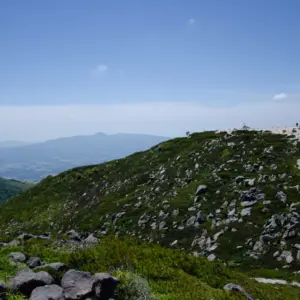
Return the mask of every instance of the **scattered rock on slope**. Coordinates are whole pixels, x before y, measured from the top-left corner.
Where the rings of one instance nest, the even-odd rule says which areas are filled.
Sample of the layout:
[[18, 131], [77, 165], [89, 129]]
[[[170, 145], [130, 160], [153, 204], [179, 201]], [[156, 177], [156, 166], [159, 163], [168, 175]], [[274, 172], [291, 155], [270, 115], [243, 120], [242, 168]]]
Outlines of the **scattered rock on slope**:
[[30, 268], [34, 268], [37, 267], [41, 265], [41, 262], [40, 258], [36, 257], [30, 257], [27, 262], [27, 264]]
[[23, 253], [19, 252], [13, 252], [8, 255], [10, 259], [11, 259], [15, 262], [24, 262], [26, 261], [26, 257]]

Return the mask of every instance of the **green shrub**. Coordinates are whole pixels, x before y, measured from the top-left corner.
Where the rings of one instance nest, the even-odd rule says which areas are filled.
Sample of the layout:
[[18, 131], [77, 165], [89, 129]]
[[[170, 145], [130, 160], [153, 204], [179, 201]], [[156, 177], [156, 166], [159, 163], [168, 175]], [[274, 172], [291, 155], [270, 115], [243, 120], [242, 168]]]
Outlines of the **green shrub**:
[[151, 287], [149, 285], [147, 280], [138, 275], [137, 274], [125, 271], [118, 270], [115, 274], [120, 280], [121, 281], [118, 287], [117, 291], [118, 299], [123, 300], [155, 300], [156, 298], [152, 291]]

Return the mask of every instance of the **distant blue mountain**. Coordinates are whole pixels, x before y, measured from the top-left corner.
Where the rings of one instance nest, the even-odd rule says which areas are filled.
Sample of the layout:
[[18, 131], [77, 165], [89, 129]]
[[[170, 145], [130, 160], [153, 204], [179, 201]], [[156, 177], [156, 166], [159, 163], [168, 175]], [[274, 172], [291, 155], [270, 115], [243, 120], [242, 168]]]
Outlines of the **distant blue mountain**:
[[56, 139], [34, 144], [5, 147], [0, 148], [0, 177], [13, 178], [20, 180], [38, 181], [47, 176], [59, 173], [63, 171], [77, 166], [100, 163], [114, 159], [120, 158], [136, 152], [145, 150], [161, 142], [170, 139], [166, 137], [140, 134], [123, 134], [107, 135], [103, 133], [98, 133], [93, 135], [69, 137]]

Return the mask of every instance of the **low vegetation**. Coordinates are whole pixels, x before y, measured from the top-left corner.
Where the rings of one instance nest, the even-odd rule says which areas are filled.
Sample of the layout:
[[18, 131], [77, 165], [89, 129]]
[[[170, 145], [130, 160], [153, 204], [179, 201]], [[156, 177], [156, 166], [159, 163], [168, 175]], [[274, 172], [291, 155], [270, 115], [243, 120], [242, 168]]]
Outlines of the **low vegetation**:
[[33, 186], [33, 184], [25, 182], [17, 181], [18, 180], [0, 178], [0, 204], [1, 204], [5, 201], [21, 193], [27, 189]]
[[257, 299], [273, 300], [280, 299], [300, 299], [300, 289], [292, 286], [276, 286], [259, 283], [246, 275], [226, 267], [220, 262], [210, 262], [201, 257], [197, 258], [177, 250], [166, 249], [154, 244], [141, 242], [135, 239], [127, 238], [118, 239], [113, 237], [105, 237], [99, 244], [87, 249], [81, 249], [74, 250], [70, 253], [66, 247], [62, 248], [53, 247], [52, 241], [44, 241], [32, 240], [25, 242], [22, 246], [3, 248], [0, 251], [1, 264], [0, 279], [7, 281], [9, 275], [13, 275], [21, 268], [22, 264], [12, 266], [7, 257], [8, 253], [15, 251], [23, 251], [28, 256], [37, 256], [46, 261], [60, 261], [65, 263], [71, 268], [87, 271], [94, 273], [109, 271], [121, 280], [117, 290], [118, 300], [131, 300], [144, 299], [148, 300], [161, 299], [165, 300], [184, 299], [218, 300], [227, 299], [244, 299], [244, 296], [237, 292], [223, 291], [224, 284], [231, 283], [240, 284], [248, 293]]

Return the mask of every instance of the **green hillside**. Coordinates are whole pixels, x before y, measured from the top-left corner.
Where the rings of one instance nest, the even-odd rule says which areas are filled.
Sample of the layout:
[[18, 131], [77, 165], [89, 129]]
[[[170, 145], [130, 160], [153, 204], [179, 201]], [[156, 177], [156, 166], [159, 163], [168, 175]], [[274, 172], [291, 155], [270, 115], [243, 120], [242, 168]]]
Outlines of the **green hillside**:
[[29, 184], [31, 183], [16, 181], [18, 180], [0, 178], [0, 204], [1, 204], [5, 201], [19, 194], [33, 185], [34, 184]]
[[122, 159], [100, 165], [83, 167], [70, 170], [57, 176], [44, 179], [41, 183], [4, 204], [0, 209], [0, 227], [3, 233], [9, 231], [12, 235], [27, 232], [41, 233], [46, 231], [56, 233], [74, 229], [82, 233], [93, 233], [100, 237], [109, 234], [136, 237], [146, 242], [155, 242], [167, 247], [184, 250], [196, 256], [206, 256], [210, 260], [220, 259], [228, 264], [242, 269], [269, 268], [279, 267], [289, 271], [299, 270], [300, 247], [299, 224], [300, 217], [299, 194], [300, 172], [297, 166], [297, 161], [300, 157], [299, 143], [292, 137], [265, 132], [247, 131], [236, 131], [231, 134], [211, 132], [196, 133], [187, 138], [179, 138], [161, 144], [145, 152], [140, 152]]

